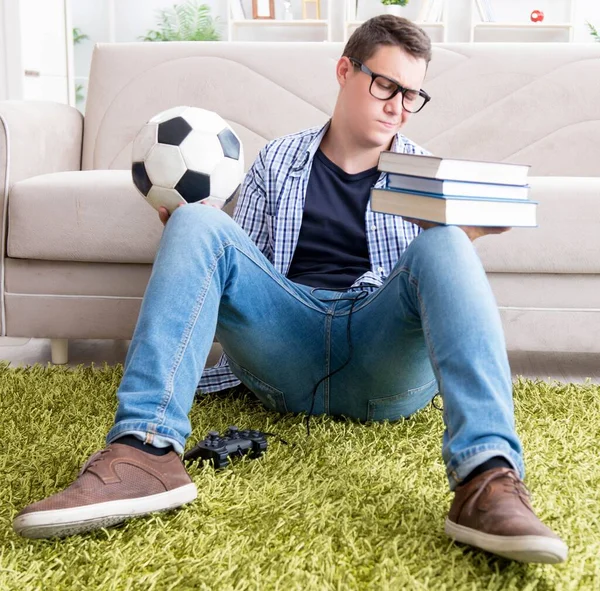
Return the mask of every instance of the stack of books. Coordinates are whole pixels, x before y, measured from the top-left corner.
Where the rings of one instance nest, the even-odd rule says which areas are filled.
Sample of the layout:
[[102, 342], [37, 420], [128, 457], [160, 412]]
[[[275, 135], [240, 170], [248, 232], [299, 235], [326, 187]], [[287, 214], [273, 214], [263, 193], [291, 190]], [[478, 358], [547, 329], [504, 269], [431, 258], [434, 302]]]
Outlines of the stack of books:
[[537, 202], [528, 198], [529, 186], [527, 182], [530, 165], [445, 158], [383, 151], [380, 156], [378, 169], [389, 174], [386, 188], [371, 190], [371, 209], [375, 211], [447, 225], [506, 227], [536, 227]]

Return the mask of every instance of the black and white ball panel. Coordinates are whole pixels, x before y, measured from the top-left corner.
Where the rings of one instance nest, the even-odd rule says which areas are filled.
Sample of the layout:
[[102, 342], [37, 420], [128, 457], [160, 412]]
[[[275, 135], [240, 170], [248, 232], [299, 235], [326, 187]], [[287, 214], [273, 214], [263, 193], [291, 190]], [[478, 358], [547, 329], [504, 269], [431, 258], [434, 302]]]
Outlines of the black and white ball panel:
[[192, 128], [188, 122], [182, 117], [175, 117], [175, 118], [162, 122], [158, 124], [158, 142], [162, 144], [167, 144], [175, 146], [179, 146], [191, 132]]
[[202, 173], [191, 170], [187, 170], [174, 189], [189, 203], [193, 203], [210, 197], [211, 193], [211, 176], [207, 174]]
[[215, 112], [197, 108], [188, 107], [188, 108], [180, 114], [190, 125], [195, 130], [199, 130], [208, 133], [217, 135], [222, 130], [227, 127], [226, 122]]
[[188, 203], [175, 189], [169, 189], [157, 186], [153, 186], [150, 190], [146, 198], [149, 203], [157, 210], [162, 206], [166, 207], [169, 212], [172, 213], [180, 203]]
[[224, 158], [212, 172], [210, 176], [211, 180], [211, 196], [224, 201], [229, 199], [243, 179], [243, 174], [240, 176], [238, 161], [228, 158]]
[[174, 188], [181, 178], [187, 169], [181, 152], [178, 146], [157, 143], [150, 151], [145, 160], [146, 171], [153, 185], [158, 185], [165, 188]]
[[177, 106], [172, 108], [165, 110], [159, 113], [150, 119], [148, 123], [160, 123], [176, 117], [180, 116], [191, 107], [185, 106]]
[[147, 196], [153, 184], [147, 174], [144, 162], [133, 162], [132, 167], [132, 175], [133, 181], [138, 190], [145, 196]]
[[240, 155], [240, 147], [241, 145], [238, 139], [230, 129], [224, 129], [217, 136], [221, 145], [223, 152], [224, 156], [231, 159], [238, 160]]
[[219, 140], [216, 134], [208, 133], [203, 130], [199, 131], [195, 131], [188, 136], [179, 147], [181, 153], [186, 166], [190, 170], [210, 174], [224, 157], [223, 149]]

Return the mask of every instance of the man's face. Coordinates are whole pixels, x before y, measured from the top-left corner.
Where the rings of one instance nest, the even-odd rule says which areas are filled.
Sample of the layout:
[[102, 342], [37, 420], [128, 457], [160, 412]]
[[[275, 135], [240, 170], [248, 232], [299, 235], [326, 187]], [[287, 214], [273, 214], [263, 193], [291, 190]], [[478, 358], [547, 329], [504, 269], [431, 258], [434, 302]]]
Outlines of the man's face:
[[[395, 134], [406, 122], [411, 114], [402, 107], [402, 92], [389, 100], [380, 100], [369, 93], [372, 77], [353, 65], [347, 58], [341, 58], [338, 64], [337, 74], [341, 89], [339, 100], [344, 124], [348, 127], [359, 144], [366, 148], [377, 147], [388, 149]], [[424, 59], [412, 57], [397, 46], [380, 46], [376, 52], [363, 63], [374, 73], [380, 74], [393, 80], [405, 88], [417, 90], [421, 89], [426, 72], [426, 63]]]

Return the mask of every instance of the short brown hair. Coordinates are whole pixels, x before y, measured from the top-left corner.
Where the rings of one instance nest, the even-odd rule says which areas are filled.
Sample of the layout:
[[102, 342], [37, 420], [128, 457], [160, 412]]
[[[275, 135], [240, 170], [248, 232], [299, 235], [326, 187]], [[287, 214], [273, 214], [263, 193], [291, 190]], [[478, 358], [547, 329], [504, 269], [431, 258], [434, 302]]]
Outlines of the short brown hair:
[[381, 14], [366, 21], [353, 32], [346, 44], [342, 56], [352, 57], [363, 62], [370, 58], [381, 45], [397, 46], [413, 57], [425, 59], [427, 65], [431, 59], [431, 41], [426, 32], [408, 19], [388, 14]]

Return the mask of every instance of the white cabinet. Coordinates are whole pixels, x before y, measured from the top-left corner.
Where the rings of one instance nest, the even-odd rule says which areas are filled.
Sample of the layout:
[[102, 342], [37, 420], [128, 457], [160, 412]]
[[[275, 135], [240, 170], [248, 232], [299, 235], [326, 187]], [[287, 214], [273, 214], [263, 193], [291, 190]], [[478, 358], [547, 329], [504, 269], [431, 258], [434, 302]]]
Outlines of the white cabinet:
[[[479, 42], [568, 42], [573, 41], [575, 22], [576, 0], [536, 0], [532, 3], [528, 3], [521, 0], [471, 0], [471, 18], [470, 41]], [[487, 4], [492, 9], [493, 21], [481, 21], [479, 6]], [[530, 16], [533, 10], [540, 10], [543, 14], [543, 21], [531, 22]]]
[[74, 89], [72, 71], [72, 39], [69, 2], [65, 0], [3, 0], [2, 4], [5, 37], [3, 48], [6, 54], [5, 88], [6, 98], [20, 100], [46, 100], [74, 104]]

